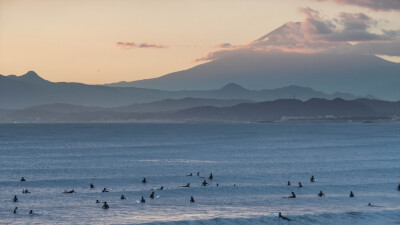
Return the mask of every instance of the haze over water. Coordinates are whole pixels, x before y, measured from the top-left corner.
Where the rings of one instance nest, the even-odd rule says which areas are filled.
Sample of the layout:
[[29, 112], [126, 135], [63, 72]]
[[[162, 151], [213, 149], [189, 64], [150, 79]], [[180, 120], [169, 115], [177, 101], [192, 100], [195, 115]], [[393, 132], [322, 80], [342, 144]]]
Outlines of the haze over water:
[[[400, 177], [400, 123], [282, 123], [250, 124], [0, 124], [0, 223], [81, 224], [130, 224], [145, 223], [220, 224], [285, 224], [271, 214], [279, 211], [293, 220], [288, 224], [397, 224], [400, 220], [400, 192], [396, 190]], [[211, 171], [215, 177], [206, 188], [199, 185], [204, 180], [194, 175], [198, 172], [207, 177]], [[161, 198], [152, 200], [148, 198], [152, 188], [159, 188], [162, 184], [165, 190], [155, 192]], [[107, 201], [110, 206], [109, 210], [101, 209], [102, 204], [95, 204], [97, 198], [100, 202]], [[135, 203], [142, 195], [147, 199], [145, 204]], [[76, 194], [62, 194], [64, 190], [76, 189]], [[297, 195], [296, 199], [281, 198], [289, 196], [293, 190]], [[15, 194], [19, 197], [19, 203], [13, 203], [12, 199]], [[318, 198], [317, 193], [322, 190], [326, 198]], [[103, 187], [110, 189], [110, 193], [100, 193]], [[21, 194], [23, 188], [30, 190], [31, 194]], [[317, 182], [310, 183], [311, 174], [316, 177]], [[190, 182], [191, 188], [177, 188]], [[349, 191], [354, 191], [355, 198], [349, 198]], [[190, 196], [194, 197], [196, 203], [189, 203]], [[381, 207], [367, 207], [368, 202]], [[18, 205], [18, 215], [11, 212]], [[148, 180], [146, 184], [141, 183], [143, 176]], [[299, 181], [303, 183], [303, 188], [296, 187]], [[27, 213], [32, 209], [35, 213], [32, 217]], [[95, 189], [88, 188], [90, 183], [95, 185]], [[19, 181], [22, 176], [26, 178], [26, 182]], [[119, 199], [122, 194], [126, 196], [126, 200]], [[293, 186], [286, 186], [289, 179]], [[184, 176], [193, 172], [193, 177]]]

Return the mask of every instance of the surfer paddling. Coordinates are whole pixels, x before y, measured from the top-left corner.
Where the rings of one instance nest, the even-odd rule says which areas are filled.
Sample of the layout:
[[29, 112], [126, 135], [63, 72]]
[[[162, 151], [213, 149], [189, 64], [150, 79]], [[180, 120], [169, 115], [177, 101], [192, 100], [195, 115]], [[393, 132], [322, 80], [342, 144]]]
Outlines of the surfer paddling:
[[190, 183], [185, 184], [187, 185], [179, 186], [182, 187], [186, 188], [190, 187]]
[[282, 215], [280, 211], [278, 214], [279, 218], [289, 221], [292, 220]]

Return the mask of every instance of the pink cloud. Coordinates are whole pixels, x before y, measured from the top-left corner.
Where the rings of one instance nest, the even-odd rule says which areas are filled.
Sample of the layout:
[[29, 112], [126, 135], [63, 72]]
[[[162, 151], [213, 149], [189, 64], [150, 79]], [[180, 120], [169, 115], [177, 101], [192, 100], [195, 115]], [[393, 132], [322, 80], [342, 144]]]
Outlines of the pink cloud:
[[[327, 19], [317, 11], [310, 8], [300, 8], [299, 11], [305, 15], [305, 19], [301, 22], [290, 22], [263, 36], [258, 39], [242, 45], [232, 45], [226, 42], [217, 46], [224, 50], [210, 52], [202, 57], [194, 60], [196, 62], [207, 61], [227, 57], [238, 52], [260, 51], [265, 52], [287, 52], [311, 54], [314, 53], [333, 53], [337, 52], [346, 53], [373, 54], [385, 54], [389, 55], [400, 54], [396, 46], [399, 42], [400, 34], [400, 30], [383, 30], [379, 33], [370, 32], [371, 28], [377, 28], [378, 22], [370, 17], [362, 13], [340, 13], [337, 18], [331, 19]], [[357, 42], [353, 46], [348, 42]], [[382, 47], [381, 51], [378, 47]]]
[[338, 4], [349, 5], [354, 5], [362, 7], [368, 8], [375, 11], [392, 11], [400, 10], [400, 1], [398, 0], [313, 0], [316, 1], [323, 2], [327, 1], [334, 2]]
[[156, 48], [158, 49], [167, 48], [168, 46], [154, 44], [146, 43], [148, 42], [143, 43], [139, 43], [137, 44], [134, 42], [116, 42], [116, 45], [119, 47], [127, 49], [138, 48]]

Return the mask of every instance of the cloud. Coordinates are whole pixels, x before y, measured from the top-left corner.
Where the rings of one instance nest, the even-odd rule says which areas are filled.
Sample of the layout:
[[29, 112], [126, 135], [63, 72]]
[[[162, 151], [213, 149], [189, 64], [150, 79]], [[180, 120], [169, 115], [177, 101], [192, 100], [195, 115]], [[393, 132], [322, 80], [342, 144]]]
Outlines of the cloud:
[[356, 6], [368, 8], [375, 11], [396, 11], [400, 10], [400, 1], [398, 0], [312, 0], [315, 1], [323, 2], [327, 1], [334, 2], [338, 4], [349, 5], [356, 5]]
[[143, 43], [127, 42], [116, 42], [116, 45], [119, 47], [127, 49], [138, 48], [156, 48], [158, 49], [167, 48], [168, 46], [154, 44], [146, 43], [148, 42]]
[[234, 48], [235, 46], [229, 43], [222, 43], [216, 46], [218, 48]]
[[[309, 54], [316, 53], [346, 53], [369, 54], [381, 54], [393, 56], [400, 56], [399, 46], [400, 30], [387, 30], [381, 29], [379, 33], [378, 22], [364, 13], [340, 13], [337, 18], [331, 19], [327, 19], [317, 11], [310, 8], [300, 8], [299, 11], [305, 15], [305, 19], [301, 22], [290, 22], [263, 36], [258, 39], [242, 45], [232, 45], [226, 42], [217, 46], [223, 50], [211, 52], [200, 58], [193, 60], [196, 62], [213, 60], [226, 57], [230, 55], [245, 51], [278, 52], [282, 52], [305, 53]], [[370, 31], [378, 29], [378, 33]]]

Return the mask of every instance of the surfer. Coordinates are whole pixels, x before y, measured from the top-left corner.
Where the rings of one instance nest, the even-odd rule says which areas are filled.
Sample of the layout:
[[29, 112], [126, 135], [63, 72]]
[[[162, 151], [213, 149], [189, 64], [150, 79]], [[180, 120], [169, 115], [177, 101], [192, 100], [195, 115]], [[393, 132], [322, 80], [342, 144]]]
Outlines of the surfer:
[[142, 195], [140, 202], [141, 203], [145, 203], [145, 200], [143, 196]]
[[96, 200], [96, 203], [100, 203], [99, 200]]
[[17, 212], [18, 207], [15, 207], [13, 211], [14, 214], [18, 213]]
[[30, 210], [29, 213], [31, 215], [33, 215], [33, 210]]
[[279, 217], [280, 218], [281, 218], [285, 220], [290, 221], [290, 219], [282, 215], [280, 211], [278, 215]]
[[90, 187], [91, 189], [95, 188], [95, 187], [91, 182]]
[[25, 194], [31, 193], [26, 189], [23, 189], [22, 193]]
[[368, 206], [371, 207], [376, 207], [370, 203], [368, 203]]
[[120, 199], [123, 200], [125, 200], [127, 198], [123, 195], [121, 195]]
[[210, 173], [209, 178], [210, 180], [213, 179], [213, 175], [214, 174]]
[[22, 182], [26, 181], [24, 177], [22, 177], [20, 181]]
[[299, 182], [299, 186], [297, 187], [302, 188], [303, 187], [301, 183], [302, 182]]
[[205, 181], [207, 180], [204, 180], [201, 185], [204, 186], [208, 185], [209, 184]]
[[189, 174], [185, 176], [192, 176], [192, 173]]
[[400, 183], [397, 188], [398, 191], [400, 191]]
[[110, 192], [104, 187], [102, 191], [103, 192]]
[[102, 208], [105, 209], [109, 209], [109, 204], [108, 206], [107, 202], [104, 202]]
[[352, 191], [351, 190], [350, 195], [351, 198], [355, 196], [354, 195]]
[[287, 198], [296, 198], [296, 196], [294, 192], [290, 192], [293, 194]]
[[318, 197], [323, 197], [324, 196], [325, 197], [324, 193], [321, 191], [320, 191], [318, 195]]
[[217, 183], [216, 185], [218, 188], [219, 184], [219, 183]]
[[200, 176], [199, 170], [197, 173], [197, 176]]
[[195, 201], [193, 197], [194, 196], [191, 196], [190, 201], [190, 203], [194, 203]]
[[313, 175], [312, 176], [310, 179], [310, 182], [315, 182], [315, 179]]
[[147, 182], [145, 177], [144, 179], [143, 177], [142, 183], [146, 183]]
[[64, 193], [68, 194], [73, 193], [75, 193], [74, 189], [73, 189], [69, 191], [64, 190]]
[[190, 187], [190, 183], [185, 184], [187, 185], [181, 186], [179, 187]]
[[158, 189], [156, 190], [163, 190], [165, 188], [162, 186]]
[[287, 184], [289, 187], [291, 185], [290, 181], [288, 181]]
[[154, 193], [153, 191], [149, 197], [152, 199], [154, 199]]
[[18, 202], [18, 199], [16, 195], [14, 195], [13, 203], [14, 202]]

